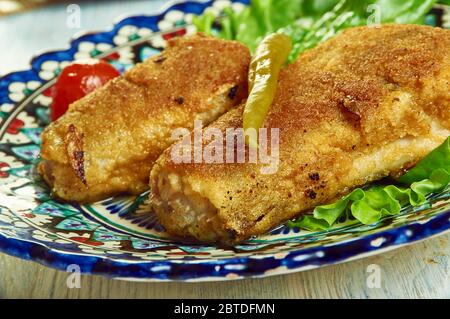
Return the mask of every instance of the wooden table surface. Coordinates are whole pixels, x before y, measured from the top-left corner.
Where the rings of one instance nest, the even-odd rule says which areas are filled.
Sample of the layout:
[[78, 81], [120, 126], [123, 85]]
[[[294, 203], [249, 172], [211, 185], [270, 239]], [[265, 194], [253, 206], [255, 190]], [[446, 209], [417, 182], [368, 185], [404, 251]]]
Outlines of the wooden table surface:
[[[230, 282], [193, 284], [189, 283], [135, 283], [112, 280], [91, 276], [83, 276], [81, 280], [81, 288], [68, 289], [67, 284], [68, 273], [53, 270], [37, 264], [0, 254], [0, 298], [450, 298], [450, 234], [442, 236], [380, 255], [342, 264], [290, 275]], [[34, 53], [47, 49], [54, 49], [64, 47], [71, 35], [81, 30], [65, 28], [67, 14], [65, 5], [58, 5], [26, 13], [0, 18], [0, 43], [4, 46], [7, 42], [9, 50], [0, 50], [0, 75], [16, 70], [27, 68], [29, 60]], [[85, 2], [81, 3], [82, 29], [95, 30], [108, 28], [115, 16], [126, 13], [146, 13], [159, 8], [165, 1], [156, 0], [142, 1], [108, 1], [107, 5], [103, 2]], [[367, 285], [369, 265], [377, 265], [381, 270], [381, 288], [371, 288]]]
[[[448, 234], [383, 254], [355, 261], [294, 274], [266, 278], [214, 283], [145, 283], [117, 281], [95, 276], [82, 276], [80, 288], [69, 289], [67, 285], [68, 273], [50, 269], [32, 262], [21, 260], [0, 254], [0, 298], [185, 298], [313, 298], [450, 298], [450, 234]], [[371, 265], [377, 265], [381, 271], [381, 288], [369, 288], [367, 282], [370, 275], [367, 268]]]

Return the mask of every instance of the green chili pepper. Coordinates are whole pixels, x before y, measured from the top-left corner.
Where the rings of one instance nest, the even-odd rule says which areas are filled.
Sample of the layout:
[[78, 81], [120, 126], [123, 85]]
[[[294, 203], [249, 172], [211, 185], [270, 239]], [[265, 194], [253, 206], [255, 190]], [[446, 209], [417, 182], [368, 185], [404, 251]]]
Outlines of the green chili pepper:
[[[244, 110], [243, 119], [243, 127], [245, 132], [249, 129], [255, 129], [257, 131], [262, 127], [276, 93], [279, 74], [282, 67], [290, 53], [292, 46], [292, 40], [287, 36], [280, 33], [276, 33], [268, 36], [263, 40], [257, 48], [250, 65], [249, 76], [249, 96]], [[246, 141], [249, 146], [257, 148], [258, 144], [257, 136], [251, 136], [247, 135]]]

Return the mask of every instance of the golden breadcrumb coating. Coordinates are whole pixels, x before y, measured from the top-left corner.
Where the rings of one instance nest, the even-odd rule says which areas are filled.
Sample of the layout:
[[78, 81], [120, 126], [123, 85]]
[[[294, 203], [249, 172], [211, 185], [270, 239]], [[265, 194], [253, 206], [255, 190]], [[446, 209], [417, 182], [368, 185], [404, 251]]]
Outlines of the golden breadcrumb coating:
[[[278, 172], [266, 176], [259, 171], [263, 164], [177, 164], [172, 162], [169, 148], [158, 160], [151, 173], [151, 195], [153, 206], [162, 224], [173, 235], [193, 238], [207, 242], [236, 243], [262, 233], [319, 205], [332, 202], [356, 187], [402, 171], [414, 165], [446, 139], [450, 134], [450, 31], [431, 27], [407, 25], [388, 25], [378, 28], [365, 27], [350, 29], [314, 49], [307, 52], [281, 72], [276, 96], [265, 123], [265, 128], [280, 128], [280, 160]], [[225, 132], [226, 128], [242, 127], [243, 106], [231, 111], [209, 126]]]
[[196, 119], [208, 124], [239, 103], [247, 94], [247, 75], [250, 56], [248, 49], [237, 42], [225, 41], [199, 35], [170, 41], [168, 48], [160, 55], [154, 57], [128, 71], [125, 75], [111, 81], [103, 87], [71, 105], [68, 112], [58, 120], [47, 127], [42, 135], [42, 162], [39, 168], [45, 179], [51, 186], [55, 195], [65, 200], [80, 202], [85, 202], [97, 200], [121, 193], [138, 194], [148, 189], [149, 174], [155, 160], [171, 143], [171, 132], [177, 128], [192, 128]]

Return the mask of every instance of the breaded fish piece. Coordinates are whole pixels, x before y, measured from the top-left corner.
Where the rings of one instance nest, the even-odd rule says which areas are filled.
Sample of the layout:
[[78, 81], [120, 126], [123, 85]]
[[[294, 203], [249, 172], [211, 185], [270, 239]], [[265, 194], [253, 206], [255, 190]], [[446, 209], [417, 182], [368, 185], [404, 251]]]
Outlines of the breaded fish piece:
[[[387, 25], [379, 28], [358, 28], [350, 29], [312, 50], [305, 53], [281, 72], [276, 96], [265, 122], [264, 128], [280, 128], [279, 165], [275, 175], [262, 174], [261, 169], [266, 164], [176, 164], [171, 158], [171, 147], [159, 158], [151, 173], [151, 199], [160, 221], [167, 231], [176, 236], [194, 238], [204, 242], [233, 244], [263, 233], [284, 222], [310, 210], [316, 206], [332, 202], [355, 188], [411, 167], [443, 142], [450, 134], [450, 31], [431, 27], [407, 25]], [[209, 126], [222, 130], [225, 139], [226, 128], [242, 127], [243, 106], [229, 112]]]
[[173, 130], [179, 127], [193, 129], [194, 120], [200, 120], [206, 125], [217, 119], [221, 115], [240, 103], [247, 93], [247, 76], [250, 54], [246, 47], [236, 42], [220, 40], [199, 35], [178, 39], [170, 42], [168, 48], [160, 55], [154, 57], [128, 71], [124, 76], [115, 79], [96, 91], [71, 105], [68, 112], [58, 120], [47, 127], [42, 135], [41, 163], [39, 169], [57, 197], [74, 202], [90, 202], [121, 193], [139, 194], [147, 189], [150, 171], [156, 159], [172, 143], [171, 134]]

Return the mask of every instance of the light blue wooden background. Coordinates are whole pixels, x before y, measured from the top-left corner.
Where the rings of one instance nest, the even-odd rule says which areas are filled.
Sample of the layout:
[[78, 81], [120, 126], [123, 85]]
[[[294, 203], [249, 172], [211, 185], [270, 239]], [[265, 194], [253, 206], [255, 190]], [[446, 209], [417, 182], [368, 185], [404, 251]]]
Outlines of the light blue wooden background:
[[135, 14], [151, 14], [169, 1], [161, 0], [147, 0], [119, 1], [83, 1], [78, 3], [81, 9], [81, 29], [72, 29], [68, 27], [66, 22], [68, 17], [67, 8], [70, 2], [62, 4], [53, 5], [24, 13], [4, 17], [0, 17], [0, 76], [10, 72], [27, 68], [33, 55], [46, 50], [64, 48], [72, 36], [81, 31], [104, 30], [110, 28], [113, 22], [122, 15]]
[[[0, 254], [0, 298], [90, 298], [95, 297], [106, 298], [110, 297], [119, 298], [249, 298], [450, 298], [450, 234], [384, 254], [344, 264], [296, 274], [271, 278], [222, 283], [183, 284], [179, 283], [136, 283], [113, 281], [97, 277], [83, 276], [81, 289], [68, 289], [66, 285], [67, 274], [35, 264]], [[58, 49], [66, 46], [71, 36], [83, 30], [101, 30], [109, 28], [116, 17], [125, 14], [150, 14], [168, 2], [160, 0], [137, 0], [133, 1], [99, 1], [81, 2], [81, 29], [69, 29], [66, 25], [67, 14], [65, 5], [56, 5], [22, 14], [0, 18], [0, 75], [13, 71], [27, 68], [29, 60], [36, 53], [50, 49]], [[377, 288], [367, 287], [368, 265], [378, 265], [382, 272], [381, 286]]]

